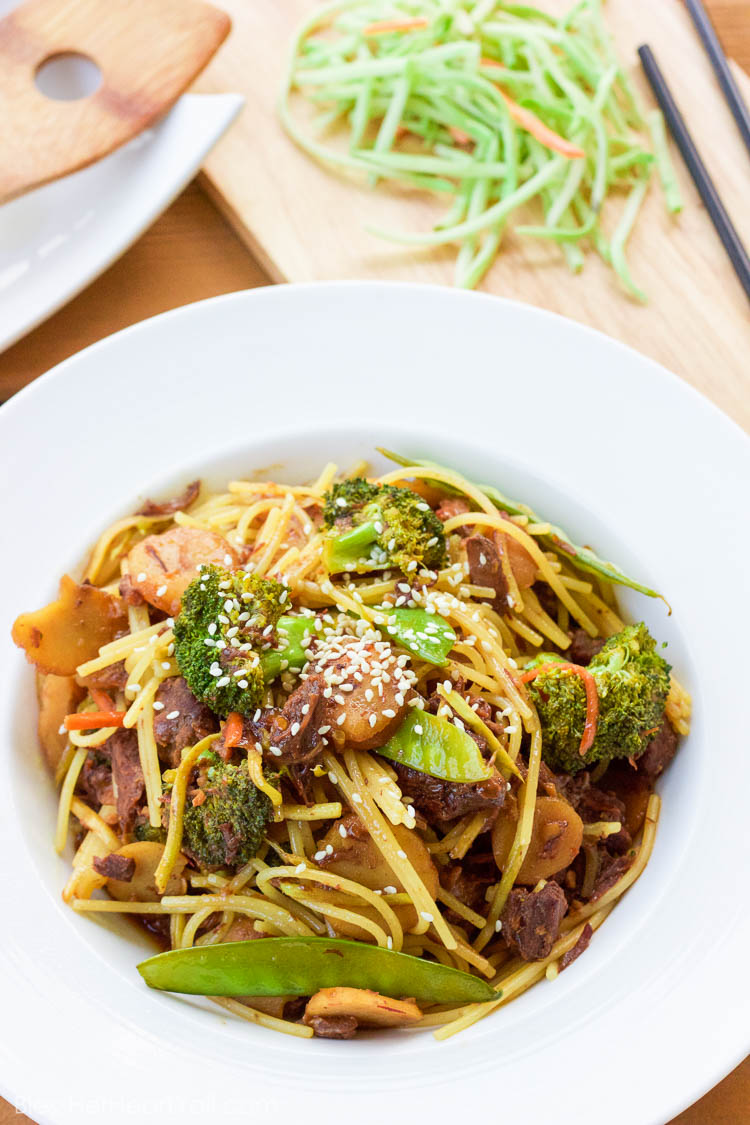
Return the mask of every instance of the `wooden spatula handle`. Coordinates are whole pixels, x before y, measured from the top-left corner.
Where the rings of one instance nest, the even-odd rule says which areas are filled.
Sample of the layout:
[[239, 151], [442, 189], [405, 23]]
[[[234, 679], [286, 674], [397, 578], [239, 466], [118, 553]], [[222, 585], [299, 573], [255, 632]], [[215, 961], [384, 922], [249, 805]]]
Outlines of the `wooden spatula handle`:
[[[225, 13], [199, 0], [28, 0], [0, 22], [0, 203], [93, 162], [120, 146], [162, 115], [203, 69], [227, 35], [232, 24]], [[76, 101], [51, 101], [35, 85], [35, 73], [46, 59], [65, 52], [77, 52], [91, 58], [101, 70], [102, 82], [94, 94]]]

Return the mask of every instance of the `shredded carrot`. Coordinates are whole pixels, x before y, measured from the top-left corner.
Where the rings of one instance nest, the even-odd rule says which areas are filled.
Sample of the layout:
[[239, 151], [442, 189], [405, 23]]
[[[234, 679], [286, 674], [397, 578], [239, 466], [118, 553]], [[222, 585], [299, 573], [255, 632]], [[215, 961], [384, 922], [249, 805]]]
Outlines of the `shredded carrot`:
[[93, 730], [112, 727], [122, 727], [126, 712], [109, 710], [107, 711], [93, 711], [76, 713], [65, 716], [64, 723], [66, 730]]
[[[507, 95], [501, 88], [497, 86], [499, 92], [508, 107], [509, 113], [515, 122], [546, 147], [570, 159], [577, 159], [584, 158], [586, 154], [584, 150], [552, 130], [538, 117], [530, 110], [520, 105]], [[495, 67], [499, 65], [492, 60], [482, 58], [482, 66]]]
[[448, 125], [448, 131], [453, 139], [459, 146], [467, 146], [471, 144], [472, 140], [471, 136], [461, 129], [452, 125]]
[[109, 695], [105, 691], [93, 687], [89, 689], [92, 700], [100, 711], [115, 711], [115, 706]]
[[524, 673], [519, 677], [520, 682], [527, 683], [543, 673], [556, 670], [572, 672], [580, 677], [583, 682], [586, 694], [586, 715], [583, 734], [579, 748], [579, 752], [582, 757], [592, 746], [596, 735], [599, 707], [598, 693], [594, 676], [587, 668], [571, 663], [550, 662], [534, 668]]
[[238, 745], [242, 737], [243, 729], [243, 720], [241, 715], [236, 712], [230, 712], [223, 729], [224, 741], [226, 748], [232, 748]]
[[370, 24], [363, 28], [362, 35], [371, 35], [389, 32], [403, 32], [427, 27], [429, 23], [428, 19], [424, 17], [417, 17], [408, 19], [396, 19], [377, 21]]
[[206, 794], [203, 789], [199, 789], [193, 798], [191, 803], [193, 807], [199, 807], [205, 802], [206, 798]]

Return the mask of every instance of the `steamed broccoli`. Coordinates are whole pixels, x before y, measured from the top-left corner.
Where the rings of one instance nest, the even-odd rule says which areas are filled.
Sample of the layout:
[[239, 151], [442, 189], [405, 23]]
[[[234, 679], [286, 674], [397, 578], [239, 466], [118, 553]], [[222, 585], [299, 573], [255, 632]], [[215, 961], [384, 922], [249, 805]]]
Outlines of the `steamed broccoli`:
[[442, 522], [419, 495], [406, 488], [370, 483], [361, 477], [337, 483], [327, 495], [323, 513], [326, 526], [330, 529], [324, 549], [324, 560], [330, 574], [348, 571], [365, 572], [395, 566], [406, 572], [419, 566], [438, 567], [446, 560], [445, 539]]
[[[609, 639], [587, 667], [595, 679], [599, 703], [599, 712], [594, 743], [583, 757], [579, 751], [585, 722], [586, 706], [585, 688], [579, 676], [569, 671], [552, 669], [542, 673], [529, 683], [529, 691], [540, 718], [543, 736], [543, 758], [552, 768], [572, 773], [601, 761], [608, 761], [617, 757], [638, 758], [654, 736], [663, 719], [665, 704], [670, 682], [670, 666], [655, 650], [655, 643], [644, 623], [627, 627]], [[553, 656], [539, 659], [533, 663], [565, 659]]]
[[198, 806], [187, 805], [183, 815], [183, 845], [202, 867], [236, 866], [247, 862], [257, 854], [272, 814], [271, 801], [251, 782], [246, 760], [237, 765], [222, 762], [216, 755], [208, 755], [202, 764], [203, 776], [198, 775], [206, 799]]
[[231, 710], [249, 715], [263, 700], [265, 682], [261, 651], [273, 643], [274, 633], [289, 593], [280, 583], [253, 575], [241, 570], [231, 572], [215, 566], [205, 566], [183, 594], [181, 610], [174, 623], [175, 655], [180, 671], [193, 694], [219, 715], [226, 716]]

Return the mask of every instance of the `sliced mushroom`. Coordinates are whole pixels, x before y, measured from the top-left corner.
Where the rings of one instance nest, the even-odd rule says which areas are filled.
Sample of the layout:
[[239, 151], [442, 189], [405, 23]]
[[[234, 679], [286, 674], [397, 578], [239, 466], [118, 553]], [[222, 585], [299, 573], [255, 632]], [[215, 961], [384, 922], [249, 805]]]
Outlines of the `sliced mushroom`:
[[177, 526], [161, 534], [148, 536], [133, 547], [128, 554], [128, 571], [131, 584], [147, 602], [171, 616], [179, 612], [182, 595], [189, 584], [197, 577], [199, 564], [212, 564], [232, 570], [239, 566], [239, 556], [233, 547], [221, 535], [198, 528]]
[[[364, 826], [355, 814], [349, 814], [333, 824], [318, 846], [322, 852], [329, 846], [334, 850], [319, 861], [319, 867], [357, 882], [372, 890], [394, 889], [396, 893], [403, 892], [403, 885], [383, 857]], [[416, 833], [398, 824], [392, 830], [401, 848], [433, 899], [438, 891], [439, 883], [438, 873], [426, 845]], [[410, 905], [395, 905], [394, 910], [405, 930], [409, 930], [418, 923], [417, 909]], [[337, 919], [332, 923], [337, 932], [365, 940], [372, 940], [371, 936], [360, 928]], [[358, 907], [358, 911], [374, 921], [382, 922], [381, 916], [373, 909]]]
[[[163, 845], [153, 841], [138, 841], [125, 845], [116, 851], [115, 855], [134, 860], [135, 868], [132, 879], [125, 881], [109, 878], [106, 882], [106, 889], [112, 897], [120, 901], [157, 902], [162, 897], [156, 890], [155, 873], [163, 855]], [[179, 854], [165, 892], [166, 895], [181, 895], [186, 892], [187, 883], [183, 873], [186, 863], [185, 857]]]
[[332, 727], [330, 736], [336, 744], [364, 750], [381, 747], [401, 723], [407, 712], [411, 689], [387, 642], [363, 643], [359, 638], [353, 638], [344, 644], [342, 652], [315, 666], [327, 678], [333, 678], [333, 692], [325, 701], [324, 722]]
[[68, 741], [67, 733], [61, 730], [63, 720], [66, 715], [74, 712], [78, 703], [85, 693], [73, 676], [61, 676], [38, 674], [37, 679], [37, 694], [39, 705], [38, 732], [41, 746], [48, 766], [53, 770], [57, 768]]
[[38, 611], [22, 614], [16, 620], [12, 629], [12, 640], [25, 651], [28, 660], [36, 665], [41, 672], [62, 676], [72, 676], [79, 665], [97, 656], [99, 649], [129, 627], [124, 604], [121, 599], [91, 585], [77, 583], [68, 575], [64, 575], [60, 582], [58, 599]]
[[[583, 837], [583, 825], [580, 817], [568, 802], [558, 797], [539, 797], [536, 802], [531, 839], [524, 861], [516, 878], [516, 882], [527, 885], [535, 885], [540, 879], [547, 879], [570, 865], [580, 850]], [[500, 812], [492, 830], [492, 848], [498, 868], [503, 870], [513, 843], [517, 825], [518, 812], [515, 798], [509, 795], [504, 807]]]
[[333, 1020], [343, 1017], [351, 1017], [362, 1027], [398, 1028], [411, 1026], [422, 1018], [422, 1013], [414, 999], [393, 999], [370, 990], [346, 987], [322, 988], [310, 998], [305, 1009], [304, 1022], [311, 1025], [316, 1019]]

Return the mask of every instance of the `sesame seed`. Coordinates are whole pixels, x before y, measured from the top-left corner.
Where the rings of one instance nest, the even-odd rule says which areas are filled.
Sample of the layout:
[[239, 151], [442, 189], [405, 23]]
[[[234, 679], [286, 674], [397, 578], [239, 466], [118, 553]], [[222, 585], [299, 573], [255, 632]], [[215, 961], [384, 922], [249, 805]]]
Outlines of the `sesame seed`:
[[137, 582], [142, 583], [146, 581], [147, 576], [145, 572], [142, 571], [137, 575], [136, 580]]
[[388, 894], [394, 894], [398, 893], [397, 888], [391, 885], [389, 885], [383, 888], [383, 893]]
[[155, 700], [153, 703], [153, 709], [157, 711], [163, 710], [165, 705], [162, 701]]
[[420, 911], [420, 917], [424, 920], [428, 922], [433, 922], [434, 918], [430, 912], [424, 911]]
[[168, 720], [172, 720], [178, 718], [180, 713], [179, 710], [174, 710], [167, 713], [166, 717]]
[[321, 860], [325, 859], [327, 853], [324, 849], [318, 851], [314, 854], [314, 858], [316, 862], [320, 862]]
[[392, 936], [388, 935], [387, 938], [387, 947], [390, 951], [393, 947], [393, 941]]
[[216, 685], [218, 687], [222, 687], [227, 686], [230, 682], [230, 677], [225, 675], [218, 679]]
[[303, 862], [298, 865], [295, 869], [294, 873], [298, 875], [303, 873], [307, 869], [307, 865]]
[[334, 772], [330, 771], [328, 774], [328, 777], [332, 784], [338, 784], [338, 776]]
[[414, 728], [414, 733], [418, 735], [422, 735], [423, 733], [423, 729], [422, 725], [418, 724], [415, 724]]
[[169, 661], [163, 661], [161, 664], [162, 669], [166, 671], [168, 671], [171, 669], [171, 665]]
[[344, 825], [340, 824], [338, 828], [339, 833], [342, 838], [347, 838], [347, 831]]
[[248, 685], [248, 681], [245, 679], [240, 679], [242, 680], [238, 680], [238, 686], [243, 690], [247, 689]]
[[276, 747], [270, 746], [268, 751], [273, 755], [279, 757], [282, 755], [282, 750]]
[[408, 857], [407, 856], [406, 852], [401, 849], [400, 848], [397, 852], [398, 857], [402, 859], [406, 859]]
[[500, 932], [502, 929], [502, 922], [499, 918], [495, 923], [495, 932]]
[[358, 804], [362, 804], [362, 796], [358, 793], [352, 793], [352, 799], [353, 803]]
[[375, 713], [371, 713], [368, 719], [369, 724], [372, 729], [375, 726], [377, 721], [377, 717]]
[[293, 737], [298, 733], [300, 729], [300, 722], [294, 722], [291, 727], [291, 731], [290, 732]]
[[162, 597], [167, 591], [167, 584], [163, 584], [157, 588], [156, 593], [157, 596]]

